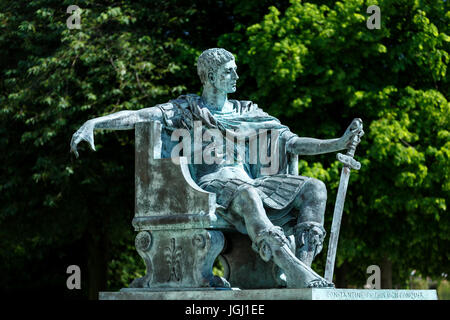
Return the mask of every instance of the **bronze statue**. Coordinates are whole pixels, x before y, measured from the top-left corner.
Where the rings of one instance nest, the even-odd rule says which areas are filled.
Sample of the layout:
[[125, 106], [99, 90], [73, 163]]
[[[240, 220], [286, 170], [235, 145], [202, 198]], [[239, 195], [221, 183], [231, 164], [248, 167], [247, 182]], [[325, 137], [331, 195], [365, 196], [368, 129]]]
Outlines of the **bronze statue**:
[[[236, 146], [231, 144], [233, 151], [226, 149], [227, 158], [217, 147], [214, 151], [217, 157], [211, 162], [196, 161], [198, 154], [203, 155], [209, 144], [202, 142], [200, 148], [190, 148], [187, 155], [190, 160], [189, 168], [193, 179], [202, 189], [216, 194], [221, 216], [239, 231], [249, 236], [255, 249], [264, 261], [272, 259], [286, 275], [287, 286], [291, 288], [318, 287], [333, 287], [333, 284], [320, 276], [310, 268], [312, 261], [321, 250], [325, 235], [323, 226], [327, 195], [327, 191], [323, 182], [313, 178], [289, 174], [285, 169], [287, 161], [282, 156], [271, 164], [276, 163], [276, 173], [267, 170], [267, 166], [257, 162], [252, 163], [246, 158], [237, 156]], [[224, 49], [216, 48], [204, 51], [198, 59], [198, 73], [203, 85], [202, 96], [192, 95], [183, 95], [169, 102], [152, 107], [134, 111], [122, 111], [110, 115], [89, 120], [74, 134], [71, 143], [71, 150], [78, 158], [77, 145], [84, 140], [95, 150], [93, 132], [97, 129], [123, 130], [132, 129], [136, 123], [157, 120], [172, 131], [185, 130], [193, 135], [196, 124], [200, 123], [201, 134], [213, 130], [227, 139], [237, 139], [240, 133], [251, 138], [253, 133], [271, 130], [268, 143], [272, 158], [281, 150], [280, 154], [314, 155], [334, 152], [350, 148], [363, 135], [361, 119], [355, 119], [340, 138], [324, 140], [298, 136], [292, 132], [277, 119], [267, 114], [254, 103], [247, 101], [228, 100], [228, 94], [235, 92], [238, 78], [237, 67], [233, 55]], [[293, 244], [286, 235], [292, 235], [296, 238]], [[243, 144], [248, 149], [250, 144]]]

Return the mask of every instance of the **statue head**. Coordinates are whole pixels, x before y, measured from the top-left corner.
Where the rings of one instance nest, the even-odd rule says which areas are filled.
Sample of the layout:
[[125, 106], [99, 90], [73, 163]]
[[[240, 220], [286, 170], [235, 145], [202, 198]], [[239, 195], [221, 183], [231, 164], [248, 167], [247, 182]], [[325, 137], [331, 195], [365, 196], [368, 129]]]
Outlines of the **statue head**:
[[216, 89], [225, 93], [232, 93], [236, 91], [236, 80], [239, 78], [236, 72], [237, 68], [234, 57], [231, 53], [224, 49], [220, 48], [213, 48], [204, 51], [198, 58], [197, 67], [198, 74], [204, 87], [211, 86]]

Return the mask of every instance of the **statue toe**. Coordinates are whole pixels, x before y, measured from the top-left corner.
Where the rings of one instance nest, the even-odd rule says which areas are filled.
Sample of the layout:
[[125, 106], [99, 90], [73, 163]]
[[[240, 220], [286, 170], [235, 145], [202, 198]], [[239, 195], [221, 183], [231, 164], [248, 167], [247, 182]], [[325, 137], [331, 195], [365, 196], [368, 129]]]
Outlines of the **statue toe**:
[[311, 281], [310, 281], [308, 285], [308, 288], [333, 288], [335, 287], [333, 283], [328, 281], [324, 279], [315, 279]]

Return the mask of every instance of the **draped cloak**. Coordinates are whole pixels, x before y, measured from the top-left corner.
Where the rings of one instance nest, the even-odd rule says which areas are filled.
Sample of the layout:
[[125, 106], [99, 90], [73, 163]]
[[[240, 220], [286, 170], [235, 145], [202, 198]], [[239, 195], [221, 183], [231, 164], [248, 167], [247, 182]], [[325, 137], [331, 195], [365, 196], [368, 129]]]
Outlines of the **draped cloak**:
[[[193, 179], [203, 190], [216, 193], [216, 201], [219, 206], [217, 212], [227, 221], [233, 225], [241, 232], [246, 233], [246, 229], [242, 218], [233, 214], [228, 209], [231, 202], [238, 191], [243, 188], [252, 187], [257, 191], [263, 202], [268, 218], [276, 225], [282, 226], [289, 234], [295, 223], [296, 215], [291, 213], [294, 203], [306, 181], [311, 178], [287, 174], [288, 159], [286, 148], [287, 141], [296, 136], [276, 118], [271, 116], [250, 101], [229, 100], [233, 105], [233, 110], [229, 112], [216, 111], [207, 108], [202, 98], [196, 95], [190, 94], [181, 96], [165, 104], [156, 105], [162, 110], [163, 118], [163, 157], [170, 157], [170, 152], [176, 143], [169, 138], [174, 130], [185, 129], [191, 133], [190, 137], [194, 136], [194, 122], [201, 123], [202, 129], [202, 135], [207, 130], [218, 130], [226, 141], [222, 142], [224, 159], [218, 163], [209, 164], [203, 163], [194, 163], [194, 153], [199, 151], [203, 154], [205, 148], [210, 147], [211, 141], [203, 141], [200, 145], [201, 151], [191, 147], [190, 154], [186, 155], [190, 160], [189, 169]], [[250, 140], [254, 138], [260, 148], [261, 132], [266, 132], [266, 138], [262, 143], [266, 143], [271, 162], [277, 160], [274, 173], [270, 170], [272, 163], [263, 164], [258, 154], [258, 161], [249, 161]], [[245, 137], [243, 144], [236, 143], [237, 139]]]

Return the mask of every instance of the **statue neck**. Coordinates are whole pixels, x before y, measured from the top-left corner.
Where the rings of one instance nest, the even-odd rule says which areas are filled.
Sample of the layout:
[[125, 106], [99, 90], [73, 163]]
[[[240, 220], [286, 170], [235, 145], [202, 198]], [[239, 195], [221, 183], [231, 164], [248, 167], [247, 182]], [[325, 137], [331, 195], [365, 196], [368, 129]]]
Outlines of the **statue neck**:
[[203, 88], [202, 97], [203, 101], [207, 104], [208, 109], [221, 111], [225, 108], [224, 107], [228, 105], [228, 100], [227, 95], [226, 93], [215, 88], [209, 85], [205, 85]]

